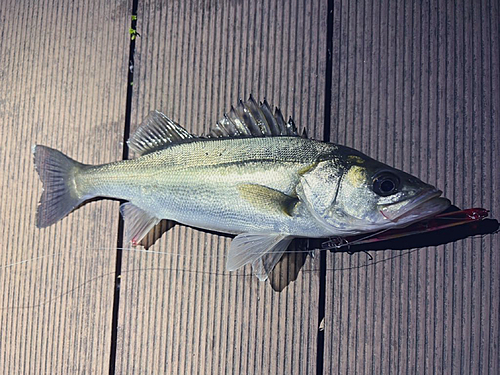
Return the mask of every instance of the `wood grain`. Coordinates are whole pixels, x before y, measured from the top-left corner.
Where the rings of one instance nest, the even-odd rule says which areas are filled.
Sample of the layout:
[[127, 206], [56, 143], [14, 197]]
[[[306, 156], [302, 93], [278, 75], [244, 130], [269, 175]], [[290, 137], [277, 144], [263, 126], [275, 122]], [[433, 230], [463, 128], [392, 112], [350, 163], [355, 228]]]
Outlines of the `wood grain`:
[[121, 156], [125, 106], [129, 16], [126, 3], [115, 1], [96, 1], [79, 5], [65, 1], [4, 1], [0, 7], [0, 79], [2, 86], [0, 93], [0, 133], [2, 141], [0, 148], [0, 249], [0, 372], [4, 374], [25, 373], [105, 373], [109, 365], [110, 340], [118, 214], [118, 203], [106, 201], [88, 204], [50, 228], [40, 230], [35, 227], [35, 212], [42, 189], [32, 161], [31, 147], [36, 143], [53, 147], [84, 163], [101, 163], [115, 160]]
[[[318, 327], [319, 263], [309, 259], [295, 281], [280, 293], [251, 275], [251, 267], [229, 274], [225, 269], [225, 258], [230, 239], [177, 225], [166, 233], [149, 249], [150, 253], [125, 252], [123, 262], [117, 359], [117, 372], [209, 374], [314, 373], [316, 368], [316, 346]], [[138, 125], [151, 109], [159, 109], [195, 134], [205, 133], [234, 104], [252, 94], [255, 98], [279, 105], [285, 115], [292, 115], [299, 126], [308, 128], [310, 134], [322, 138], [323, 121], [325, 50], [325, 5], [318, 2], [210, 1], [165, 3], [145, 0], [139, 4], [138, 27], [141, 37], [138, 41], [134, 70], [133, 127]]]
[[[459, 208], [484, 207], [491, 211], [491, 217], [498, 219], [500, 212], [498, 189], [500, 174], [495, 161], [499, 159], [499, 111], [500, 106], [498, 70], [499, 43], [497, 2], [459, 3], [436, 1], [425, 3], [391, 1], [371, 2], [335, 1], [334, 14], [334, 44], [332, 84], [333, 91], [331, 139], [357, 148], [371, 156], [416, 175], [441, 189]], [[364, 254], [328, 254], [325, 332], [325, 373], [499, 373], [499, 317], [500, 263], [498, 234], [488, 234], [433, 247], [372, 252], [372, 261]]]
[[[499, 128], [500, 98], [500, 60], [499, 5], [497, 1], [453, 2], [306, 0], [204, 0], [182, 1], [138, 0], [136, 51], [133, 65], [129, 60], [132, 0], [84, 2], [5, 0], [0, 6], [0, 247], [0, 373], [109, 373], [110, 362], [117, 373], [220, 374], [307, 374], [324, 373], [500, 373], [500, 238], [498, 233], [469, 238], [437, 246], [371, 252], [372, 260], [365, 254], [327, 253], [325, 277], [320, 272], [320, 258], [307, 257], [294, 281], [284, 282], [283, 272], [274, 274], [275, 284], [258, 282], [249, 267], [233, 273], [225, 272], [225, 257], [231, 238], [167, 222], [150, 236], [147, 248], [124, 249], [120, 275], [115, 275], [117, 242], [119, 238], [118, 202], [104, 201], [88, 203], [49, 229], [35, 228], [35, 211], [42, 188], [32, 162], [31, 146], [36, 143], [58, 148], [80, 162], [95, 164], [121, 159], [126, 122], [127, 88], [132, 87], [130, 129], [136, 129], [150, 110], [159, 109], [194, 133], [203, 135], [239, 98], [253, 97], [277, 105], [312, 137], [341, 143], [409, 172], [439, 187], [458, 207], [487, 207], [492, 218], [500, 218]], [[119, 304], [114, 306], [115, 277], [120, 277]], [[327, 53], [327, 31], [330, 26], [332, 50]], [[283, 264], [281, 270], [293, 270], [295, 266]], [[111, 343], [114, 326], [118, 341]], [[129, 72], [133, 72], [133, 82], [127, 82]], [[330, 25], [328, 7], [333, 9]]]

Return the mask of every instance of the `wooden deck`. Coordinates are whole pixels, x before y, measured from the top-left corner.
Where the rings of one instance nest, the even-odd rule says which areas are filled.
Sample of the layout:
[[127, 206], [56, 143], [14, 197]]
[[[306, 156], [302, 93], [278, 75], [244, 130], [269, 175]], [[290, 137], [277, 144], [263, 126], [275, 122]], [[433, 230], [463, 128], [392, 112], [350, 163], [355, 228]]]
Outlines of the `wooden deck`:
[[[273, 287], [252, 277], [249, 267], [234, 273], [225, 272], [225, 257], [230, 238], [177, 225], [166, 231], [158, 231], [151, 247], [121, 250], [122, 227], [117, 202], [103, 200], [87, 204], [52, 227], [40, 230], [35, 227], [36, 207], [42, 188], [32, 162], [32, 144], [51, 146], [86, 164], [106, 163], [127, 156], [122, 145], [151, 109], [159, 109], [197, 135], [206, 132], [231, 105], [250, 95], [277, 105], [311, 136], [348, 145], [435, 184], [459, 207], [485, 207], [493, 218], [500, 219], [500, 42], [498, 1], [445, 2], [301, 0], [293, 1], [199, 1], [95, 0], [91, 2], [4, 0], [0, 6], [0, 259], [0, 370], [2, 374], [134, 373], [199, 374], [500, 373], [500, 235], [496, 233], [472, 237], [437, 246], [373, 251], [371, 261], [365, 253], [318, 253], [315, 258], [308, 256], [294, 281]], [[133, 27], [140, 35], [132, 41]]]

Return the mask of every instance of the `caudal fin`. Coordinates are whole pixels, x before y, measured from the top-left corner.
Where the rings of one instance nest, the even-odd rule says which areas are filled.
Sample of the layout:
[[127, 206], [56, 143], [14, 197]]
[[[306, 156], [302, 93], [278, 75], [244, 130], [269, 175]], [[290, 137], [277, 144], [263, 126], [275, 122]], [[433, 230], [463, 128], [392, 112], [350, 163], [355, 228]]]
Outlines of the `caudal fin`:
[[44, 187], [37, 213], [37, 219], [36, 224], [38, 228], [43, 228], [49, 226], [61, 219], [84, 201], [79, 198], [75, 190], [74, 177], [82, 165], [56, 150], [45, 146], [35, 145], [33, 151], [35, 166]]

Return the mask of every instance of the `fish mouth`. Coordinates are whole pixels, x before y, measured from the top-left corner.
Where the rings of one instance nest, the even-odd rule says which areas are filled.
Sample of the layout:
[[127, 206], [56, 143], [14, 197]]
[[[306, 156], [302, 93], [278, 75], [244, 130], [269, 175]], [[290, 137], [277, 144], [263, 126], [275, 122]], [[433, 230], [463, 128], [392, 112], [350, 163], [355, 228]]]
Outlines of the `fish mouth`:
[[[451, 205], [451, 203], [448, 199], [440, 197], [443, 192], [437, 189], [433, 189], [421, 193], [415, 197], [409, 199], [412, 201], [408, 203], [408, 200], [384, 208], [380, 211], [384, 217], [393, 222], [403, 224], [409, 224], [435, 215], [443, 211]], [[399, 207], [393, 207], [398, 205], [402, 205]]]

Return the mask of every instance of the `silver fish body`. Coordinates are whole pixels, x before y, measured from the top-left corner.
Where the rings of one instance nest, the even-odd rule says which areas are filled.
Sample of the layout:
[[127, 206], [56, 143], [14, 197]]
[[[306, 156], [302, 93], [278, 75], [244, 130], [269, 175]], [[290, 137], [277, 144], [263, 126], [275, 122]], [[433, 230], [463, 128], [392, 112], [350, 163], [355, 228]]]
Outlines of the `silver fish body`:
[[321, 237], [350, 235], [406, 225], [442, 211], [449, 206], [449, 201], [438, 197], [442, 192], [410, 175], [378, 162], [351, 148], [299, 137], [291, 123], [285, 124], [279, 111], [272, 116], [266, 102], [258, 106], [251, 98], [223, 118], [212, 132], [213, 138], [197, 138], [159, 112], [153, 112], [131, 139], [130, 145], [140, 156], [134, 159], [94, 166], [77, 163], [55, 150], [42, 146], [34, 146], [35, 163], [45, 188], [38, 211], [37, 226], [44, 227], [57, 221], [83, 202], [94, 197], [118, 198], [128, 201], [120, 208], [126, 222], [126, 239], [136, 244], [160, 219], [170, 219], [191, 226], [238, 235], [230, 246], [227, 268], [232, 270], [251, 262], [257, 276], [264, 281], [294, 237]]
[[[184, 224], [206, 229], [235, 234], [244, 233], [285, 233], [293, 236], [310, 237], [325, 237], [335, 233], [318, 224], [306, 207], [296, 197], [301, 174], [315, 164], [321, 155], [338, 150], [336, 146], [298, 137], [260, 137], [262, 138], [210, 139], [179, 144], [134, 159], [98, 166], [84, 167], [75, 179], [80, 195], [90, 197], [98, 196], [124, 199], [159, 218], [168, 218]], [[290, 201], [290, 212], [286, 212], [286, 200]]]

